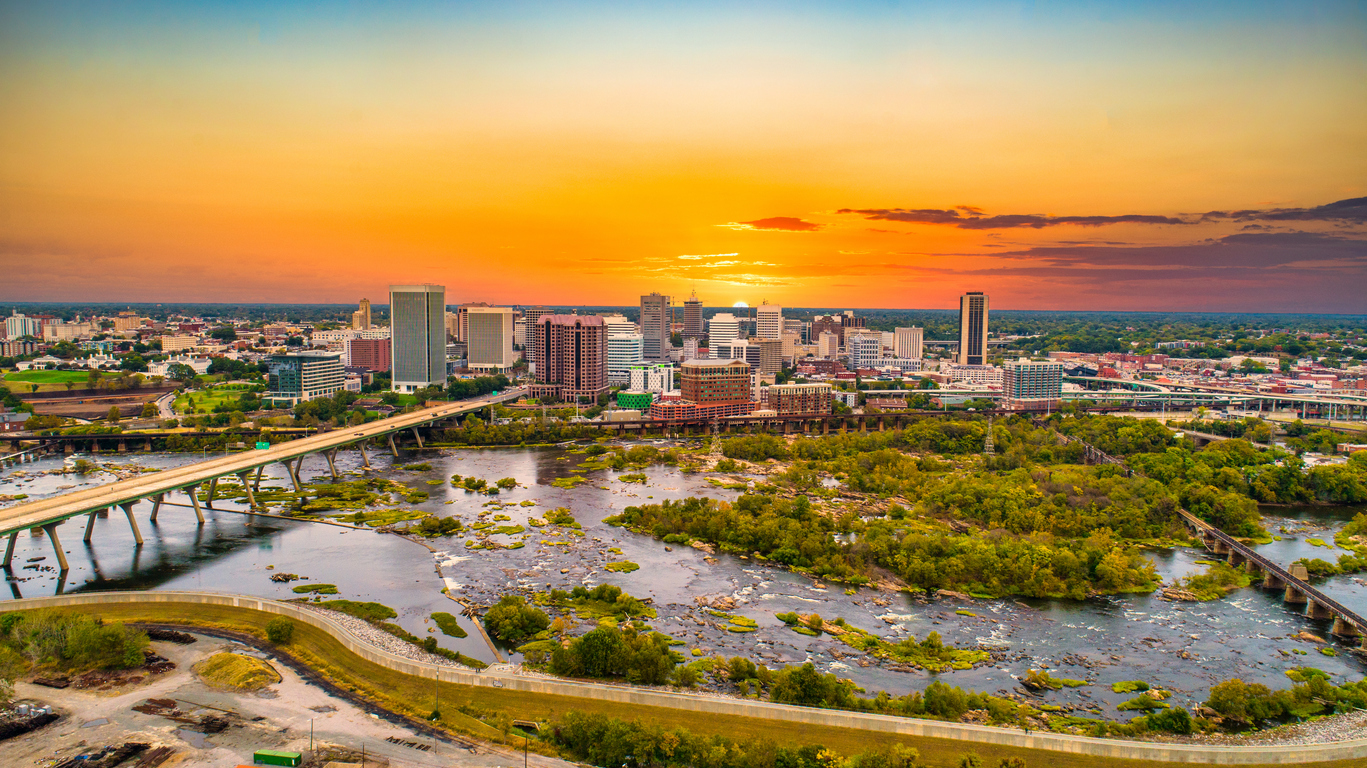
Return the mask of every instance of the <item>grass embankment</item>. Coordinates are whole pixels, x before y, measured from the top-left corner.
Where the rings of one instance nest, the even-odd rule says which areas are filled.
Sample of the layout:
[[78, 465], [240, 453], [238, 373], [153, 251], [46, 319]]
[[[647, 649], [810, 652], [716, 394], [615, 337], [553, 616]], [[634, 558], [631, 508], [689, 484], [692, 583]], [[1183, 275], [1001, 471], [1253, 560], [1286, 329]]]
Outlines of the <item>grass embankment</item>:
[[[172, 407], [177, 414], [212, 414], [218, 406], [230, 403], [237, 404], [243, 394], [264, 392], [266, 388], [261, 384], [234, 383], [220, 385], [179, 395], [174, 399]], [[193, 411], [189, 408], [192, 400], [194, 405]]]
[[199, 677], [211, 686], [246, 691], [254, 691], [280, 682], [282, 678], [276, 670], [263, 660], [235, 653], [221, 652], [197, 663], [191, 668]]
[[[602, 713], [661, 725], [666, 728], [685, 727], [696, 733], [723, 734], [738, 739], [767, 739], [782, 743], [819, 743], [848, 756], [899, 742], [919, 749], [922, 760], [934, 766], [958, 766], [960, 756], [971, 751], [993, 764], [1006, 757], [1021, 757], [1031, 765], [1048, 765], [1052, 768], [1089, 768], [1102, 764], [1119, 768], [1156, 768], [1170, 764], [1139, 760], [1104, 759], [1044, 750], [1024, 749], [957, 740], [901, 737], [877, 732], [635, 705], [628, 707], [611, 702], [493, 688], [440, 683], [440, 697], [445, 704], [435, 725], [449, 731], [522, 746], [518, 736], [505, 741], [501, 731], [461, 711], [461, 707], [491, 720], [500, 716], [543, 721], [556, 714], [573, 710]], [[336, 685], [396, 713], [425, 720], [435, 704], [432, 680], [398, 673], [354, 655], [323, 630], [296, 621], [292, 643], [280, 649]], [[248, 633], [262, 639], [273, 614], [229, 606], [162, 603], [95, 606], [68, 609], [99, 616], [106, 620], [218, 628]], [[1358, 761], [1344, 760], [1304, 764], [1318, 768], [1350, 768]]]

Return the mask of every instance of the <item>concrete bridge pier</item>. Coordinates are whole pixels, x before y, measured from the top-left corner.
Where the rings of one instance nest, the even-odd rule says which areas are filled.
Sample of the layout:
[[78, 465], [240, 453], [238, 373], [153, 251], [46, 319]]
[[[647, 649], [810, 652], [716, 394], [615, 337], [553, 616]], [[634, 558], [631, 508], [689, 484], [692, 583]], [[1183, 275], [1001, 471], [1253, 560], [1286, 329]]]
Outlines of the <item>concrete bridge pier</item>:
[[243, 486], [245, 491], [249, 506], [249, 510], [255, 511], [257, 507], [253, 486], [249, 481], [251, 474], [251, 470], [247, 470], [237, 475]]
[[1283, 598], [1285, 603], [1296, 605], [1308, 602], [1308, 597], [1295, 586], [1289, 583], [1285, 588], [1284, 596]]
[[339, 479], [339, 475], [335, 465], [335, 461], [336, 449], [323, 452], [328, 464], [331, 477], [335, 482]]
[[1237, 551], [1230, 551], [1228, 559], [1228, 564], [1233, 567], [1238, 567], [1242, 565], [1247, 561], [1244, 555]]
[[198, 497], [198, 483], [185, 489], [190, 499], [198, 521], [199, 526], [204, 525], [205, 521]]
[[[1357, 628], [1351, 623], [1338, 616], [1334, 616], [1331, 634], [1342, 637], [1353, 637], [1361, 635]], [[1363, 635], [1364, 647], [1367, 647], [1367, 635]]]
[[399, 456], [399, 452], [395, 443], [393, 432], [388, 435], [388, 444], [393, 456], [396, 458]]
[[156, 524], [160, 507], [164, 500], [166, 494], [156, 494], [153, 498], [153, 506], [150, 517], [150, 522]]
[[120, 505], [129, 523], [135, 538], [136, 545], [140, 547], [144, 544], [144, 541], [132, 510], [133, 506], [136, 502], [129, 502]]
[[1262, 586], [1266, 589], [1281, 589], [1285, 586], [1283, 581], [1274, 573], [1271, 571], [1266, 571], [1264, 575]]
[[1230, 554], [1230, 549], [1225, 543], [1225, 542], [1219, 539], [1214, 539], [1212, 550], [1217, 556], [1224, 556]]
[[92, 510], [88, 515], [84, 534], [83, 541], [88, 544], [92, 541], [94, 524], [99, 510]]
[[296, 493], [301, 495], [303, 491], [299, 476], [298, 469], [302, 462], [302, 457], [296, 460], [292, 459], [286, 459], [283, 463], [291, 480]]
[[423, 444], [421, 435], [417, 427], [413, 427], [412, 431], [419, 448], [421, 449], [423, 448]]
[[10, 570], [14, 552], [17, 540], [18, 532], [14, 531], [9, 534], [2, 566], [4, 570]]
[[1321, 620], [1334, 618], [1334, 615], [1330, 609], [1310, 599], [1307, 609], [1307, 617]]
[[371, 466], [365, 448], [364, 441], [359, 441], [356, 445], [361, 456], [363, 465], [366, 470], [370, 470]]
[[55, 528], [61, 523], [50, 523], [42, 527], [54, 549], [62, 573], [69, 571], [69, 565]]

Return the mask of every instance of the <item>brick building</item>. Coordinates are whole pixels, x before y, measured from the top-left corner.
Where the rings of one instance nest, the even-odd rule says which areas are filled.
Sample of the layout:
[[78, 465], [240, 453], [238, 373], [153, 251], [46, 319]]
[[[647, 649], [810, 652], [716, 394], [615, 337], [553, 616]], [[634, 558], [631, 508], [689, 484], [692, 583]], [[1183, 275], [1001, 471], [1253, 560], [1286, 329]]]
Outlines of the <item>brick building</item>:
[[768, 386], [768, 407], [781, 415], [826, 415], [831, 413], [832, 394], [833, 389], [829, 384], [813, 383], [800, 384], [790, 383]]
[[601, 316], [544, 315], [538, 318], [536, 336], [538, 345], [537, 378], [544, 385], [556, 385], [559, 398], [569, 400], [583, 397], [595, 400], [608, 391], [608, 328]]
[[388, 372], [391, 367], [391, 339], [360, 339], [354, 338], [346, 340], [346, 366], [354, 368], [363, 368], [372, 372]]

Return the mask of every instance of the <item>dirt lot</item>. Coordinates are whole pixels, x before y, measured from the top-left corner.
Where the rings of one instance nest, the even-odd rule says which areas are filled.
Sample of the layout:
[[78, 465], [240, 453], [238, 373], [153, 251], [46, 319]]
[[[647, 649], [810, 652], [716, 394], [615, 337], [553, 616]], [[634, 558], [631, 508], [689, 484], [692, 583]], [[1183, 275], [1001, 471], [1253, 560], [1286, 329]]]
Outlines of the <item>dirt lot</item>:
[[[472, 751], [460, 745], [438, 741], [384, 721], [302, 679], [284, 664], [272, 663], [283, 681], [255, 694], [218, 690], [201, 683], [189, 668], [196, 662], [222, 650], [237, 651], [268, 659], [257, 651], [229, 641], [197, 635], [198, 641], [190, 646], [154, 641], [153, 650], [176, 664], [176, 670], [104, 690], [55, 689], [28, 683], [16, 684], [16, 695], [24, 702], [51, 704], [64, 717], [44, 728], [3, 743], [4, 766], [46, 766], [107, 745], [138, 742], [176, 750], [161, 766], [203, 766], [214, 768], [250, 764], [255, 749], [282, 749], [309, 754], [311, 721], [317, 757], [304, 764], [322, 766], [324, 746], [354, 751], [356, 764], [363, 748], [369, 765], [412, 766], [475, 766], [486, 768], [521, 766], [523, 755], [481, 746]], [[565, 768], [571, 763], [531, 755], [530, 764], [544, 768]]]

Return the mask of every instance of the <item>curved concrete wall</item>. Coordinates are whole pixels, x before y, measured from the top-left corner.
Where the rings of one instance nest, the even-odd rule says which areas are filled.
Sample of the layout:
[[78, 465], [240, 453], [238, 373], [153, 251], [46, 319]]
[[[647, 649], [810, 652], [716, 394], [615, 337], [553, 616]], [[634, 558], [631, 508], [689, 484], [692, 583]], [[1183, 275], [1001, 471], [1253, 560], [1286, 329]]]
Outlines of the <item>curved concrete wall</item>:
[[231, 606], [286, 616], [326, 631], [352, 652], [374, 663], [406, 674], [472, 686], [483, 686], [647, 706], [877, 731], [913, 737], [926, 737], [964, 741], [967, 752], [975, 742], [1109, 758], [1226, 765], [1287, 764], [1356, 759], [1367, 761], [1367, 738], [1316, 745], [1238, 747], [1221, 747], [1124, 741], [1039, 732], [1029, 733], [1001, 728], [874, 714], [820, 709], [607, 684], [476, 672], [415, 661], [387, 652], [351, 634], [345, 627], [325, 616], [290, 603], [239, 595], [183, 591], [90, 593], [14, 600], [0, 605], [0, 611], [126, 603], [149, 604], [159, 603]]

